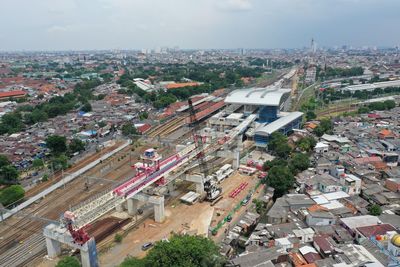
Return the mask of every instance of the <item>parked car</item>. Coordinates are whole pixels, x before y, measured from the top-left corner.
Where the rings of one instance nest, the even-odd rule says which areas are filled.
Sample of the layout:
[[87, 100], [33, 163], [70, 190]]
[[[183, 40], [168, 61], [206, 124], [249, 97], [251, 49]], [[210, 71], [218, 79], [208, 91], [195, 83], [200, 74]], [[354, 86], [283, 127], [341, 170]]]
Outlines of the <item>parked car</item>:
[[152, 242], [148, 242], [142, 245], [142, 250], [145, 251], [151, 248], [154, 244]]
[[247, 205], [250, 199], [251, 198], [247, 197], [242, 201], [242, 205], [245, 206]]

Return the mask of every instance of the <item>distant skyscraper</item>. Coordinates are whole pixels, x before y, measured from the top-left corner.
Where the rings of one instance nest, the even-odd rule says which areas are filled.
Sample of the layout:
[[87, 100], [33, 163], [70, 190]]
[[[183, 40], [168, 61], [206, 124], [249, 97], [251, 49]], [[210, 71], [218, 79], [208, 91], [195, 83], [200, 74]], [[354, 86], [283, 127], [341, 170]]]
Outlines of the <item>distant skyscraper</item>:
[[312, 54], [315, 54], [316, 52], [316, 44], [313, 38], [311, 40], [311, 45], [310, 49]]

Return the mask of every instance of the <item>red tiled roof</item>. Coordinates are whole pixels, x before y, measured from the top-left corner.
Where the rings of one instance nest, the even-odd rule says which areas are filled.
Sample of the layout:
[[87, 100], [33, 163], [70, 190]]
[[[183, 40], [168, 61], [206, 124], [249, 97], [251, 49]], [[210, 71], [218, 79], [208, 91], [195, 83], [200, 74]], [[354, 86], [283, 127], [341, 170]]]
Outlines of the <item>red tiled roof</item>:
[[372, 114], [368, 114], [368, 118], [372, 118], [377, 119], [382, 117], [380, 115], [375, 113], [370, 113]]
[[143, 133], [150, 129], [151, 127], [151, 125], [147, 124], [145, 124], [139, 127], [138, 128], [137, 130], [141, 133]]
[[199, 83], [195, 82], [189, 82], [185, 83], [176, 83], [168, 84], [166, 85], [166, 89], [171, 89], [187, 87], [192, 86], [196, 86], [200, 85]]
[[296, 267], [298, 266], [302, 266], [307, 264], [307, 261], [300, 255], [302, 254], [290, 252], [289, 255], [289, 256], [291, 259], [293, 263]]
[[377, 225], [360, 227], [356, 228], [358, 231], [366, 237], [368, 238], [372, 236], [379, 235], [384, 235], [389, 231], [396, 231], [396, 230], [392, 225], [388, 224], [380, 224], [382, 225]]
[[0, 98], [10, 97], [21, 96], [26, 95], [26, 92], [21, 90], [16, 90], [14, 91], [0, 92]]

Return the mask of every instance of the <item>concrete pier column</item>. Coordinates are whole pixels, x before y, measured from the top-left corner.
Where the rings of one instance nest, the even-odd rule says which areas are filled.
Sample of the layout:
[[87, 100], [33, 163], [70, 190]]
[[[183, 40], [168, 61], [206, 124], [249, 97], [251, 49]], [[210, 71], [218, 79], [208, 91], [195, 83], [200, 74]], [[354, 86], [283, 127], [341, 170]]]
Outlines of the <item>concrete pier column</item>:
[[138, 205], [139, 201], [135, 199], [131, 199], [133, 198], [127, 200], [127, 206], [128, 214], [132, 216], [136, 214], [137, 213]]
[[[155, 221], [161, 223], [159, 222], [163, 222], [165, 218], [164, 200], [164, 196], [160, 197], [157, 197], [157, 201], [154, 201], [159, 203], [154, 203], [154, 213]], [[156, 198], [155, 196], [154, 198]]]
[[52, 239], [48, 237], [46, 237], [46, 244], [48, 256], [51, 258], [53, 258], [60, 254], [61, 252], [61, 243], [58, 241]]
[[202, 182], [198, 183], [195, 183], [196, 193], [203, 194], [204, 192], [204, 183]]
[[234, 156], [232, 164], [232, 168], [235, 170], [237, 170], [239, 168], [240, 162], [240, 153], [239, 151], [235, 151], [234, 154]]
[[82, 267], [99, 267], [97, 254], [96, 245], [94, 238], [91, 238], [88, 242], [84, 244], [80, 250]]
[[186, 175], [185, 180], [191, 182], [195, 183], [196, 188], [196, 192], [200, 194], [203, 194], [204, 192], [204, 175], [200, 174], [188, 174], [190, 175]]
[[119, 204], [116, 206], [116, 211], [119, 212], [123, 212], [124, 210], [123, 203]]

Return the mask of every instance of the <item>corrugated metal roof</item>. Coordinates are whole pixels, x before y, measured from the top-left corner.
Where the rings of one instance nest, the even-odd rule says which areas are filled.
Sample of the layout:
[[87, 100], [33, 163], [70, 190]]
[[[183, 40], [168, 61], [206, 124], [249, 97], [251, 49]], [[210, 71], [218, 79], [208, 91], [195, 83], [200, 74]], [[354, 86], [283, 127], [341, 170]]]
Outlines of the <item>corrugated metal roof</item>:
[[260, 105], [263, 106], [279, 106], [282, 98], [285, 94], [290, 94], [291, 89], [264, 88], [263, 88], [251, 88], [247, 89], [242, 89], [236, 90], [230, 93], [225, 99], [225, 103], [234, 104]]

